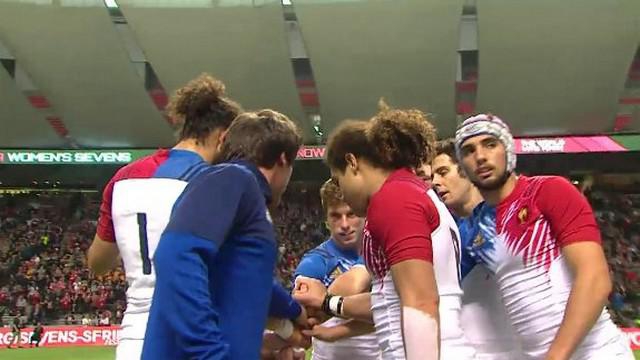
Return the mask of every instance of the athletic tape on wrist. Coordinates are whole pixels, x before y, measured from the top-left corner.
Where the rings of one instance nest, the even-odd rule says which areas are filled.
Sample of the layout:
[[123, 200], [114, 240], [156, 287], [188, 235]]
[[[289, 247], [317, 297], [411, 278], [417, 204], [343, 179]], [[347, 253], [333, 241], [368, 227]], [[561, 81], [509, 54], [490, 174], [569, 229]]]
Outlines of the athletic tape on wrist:
[[338, 304], [340, 301], [340, 297], [338, 296], [332, 296], [329, 300], [329, 308], [330, 310], [333, 315], [337, 315], [338, 313]]
[[288, 339], [293, 335], [294, 329], [293, 323], [289, 320], [285, 319], [282, 319], [277, 327], [273, 330], [275, 334], [282, 338], [282, 339], [286, 340]]

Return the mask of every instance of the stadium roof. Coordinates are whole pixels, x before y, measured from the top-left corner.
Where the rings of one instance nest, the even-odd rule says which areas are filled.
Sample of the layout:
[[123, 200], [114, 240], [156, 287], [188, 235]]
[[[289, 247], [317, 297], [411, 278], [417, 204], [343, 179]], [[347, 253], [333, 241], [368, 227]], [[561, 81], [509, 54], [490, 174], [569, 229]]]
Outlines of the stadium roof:
[[0, 8], [0, 147], [33, 148], [107, 148], [171, 146], [173, 131], [161, 112], [169, 93], [203, 71], [225, 80], [230, 95], [248, 108], [272, 107], [299, 121], [309, 144], [318, 141], [343, 119], [370, 117], [380, 96], [396, 107], [419, 107], [432, 113], [442, 136], [450, 136], [461, 117], [474, 112], [492, 111], [510, 122], [516, 135], [609, 133], [615, 131], [640, 131], [640, 56], [636, 55], [640, 39], [640, 1], [567, 0], [480, 1], [462, 0], [296, 0], [290, 1], [268, 0], [2, 0]]

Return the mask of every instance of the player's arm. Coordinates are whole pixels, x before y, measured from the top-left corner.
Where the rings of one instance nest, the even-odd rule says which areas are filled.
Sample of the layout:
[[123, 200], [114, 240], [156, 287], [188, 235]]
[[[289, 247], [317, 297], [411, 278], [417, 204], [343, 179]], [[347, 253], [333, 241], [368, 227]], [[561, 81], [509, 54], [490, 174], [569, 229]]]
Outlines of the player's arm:
[[606, 305], [612, 286], [607, 263], [601, 244], [600, 233], [590, 206], [585, 198], [567, 181], [561, 178], [555, 178], [545, 183], [540, 191], [539, 206], [545, 216], [549, 221], [552, 232], [562, 249], [562, 254], [565, 259], [573, 277], [573, 284], [562, 323], [551, 345], [546, 360], [566, 360], [570, 358], [577, 347], [592, 328]]
[[329, 287], [329, 292], [336, 295], [346, 296], [369, 292], [371, 284], [371, 276], [363, 265], [358, 265], [353, 267], [343, 274], [337, 277]]
[[104, 189], [96, 233], [92, 243], [87, 253], [87, 262], [88, 266], [95, 274], [99, 275], [103, 274], [117, 266], [119, 262], [119, 251], [115, 241], [115, 237], [111, 212], [111, 205], [114, 182], [113, 178]]
[[271, 300], [269, 308], [269, 316], [275, 318], [293, 320], [300, 326], [306, 326], [306, 318], [307, 320], [306, 312], [302, 306], [296, 302], [289, 292], [282, 287], [275, 278], [273, 281]]
[[326, 342], [333, 342], [351, 337], [363, 335], [371, 333], [375, 331], [373, 324], [355, 320], [351, 320], [344, 323], [329, 327], [320, 325], [316, 325], [310, 330], [304, 330], [301, 332], [305, 335], [313, 337]]
[[370, 293], [365, 293], [353, 295], [345, 297], [328, 293], [324, 285], [318, 280], [300, 276], [296, 280], [296, 285], [293, 296], [299, 303], [314, 310], [320, 310], [326, 314], [346, 318], [351, 318], [363, 321], [372, 322], [371, 303]]
[[370, 205], [369, 227], [372, 237], [383, 240], [384, 252], [390, 267], [394, 284], [400, 298], [402, 333], [406, 360], [437, 360], [439, 356], [439, 314], [438, 310], [439, 298], [433, 265], [433, 252], [431, 242], [432, 223], [436, 224], [439, 217], [436, 207], [431, 202], [421, 201], [423, 194], [416, 194], [409, 188], [398, 187], [379, 194]]
[[405, 346], [406, 359], [438, 359], [439, 341], [439, 314], [438, 309], [439, 299], [433, 266], [430, 262], [416, 259], [404, 260], [390, 267], [395, 286], [400, 298], [402, 313], [402, 329]]

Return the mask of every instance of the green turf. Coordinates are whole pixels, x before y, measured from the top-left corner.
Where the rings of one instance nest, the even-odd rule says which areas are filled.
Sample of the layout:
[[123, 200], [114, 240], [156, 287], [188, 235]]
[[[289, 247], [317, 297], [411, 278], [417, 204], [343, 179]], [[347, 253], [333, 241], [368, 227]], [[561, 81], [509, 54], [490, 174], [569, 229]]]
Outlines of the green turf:
[[[69, 348], [48, 348], [26, 349], [0, 349], [0, 359], [15, 360], [66, 360], [71, 359], [94, 360], [113, 360], [115, 355], [115, 347], [71, 347]], [[640, 351], [635, 351], [635, 359], [640, 360]], [[307, 352], [307, 360], [310, 356], [310, 352]]]
[[115, 347], [65, 347], [61, 348], [56, 348], [12, 349], [0, 348], [0, 359], [33, 360], [65, 360], [69, 359], [96, 360], [113, 360], [115, 357]]

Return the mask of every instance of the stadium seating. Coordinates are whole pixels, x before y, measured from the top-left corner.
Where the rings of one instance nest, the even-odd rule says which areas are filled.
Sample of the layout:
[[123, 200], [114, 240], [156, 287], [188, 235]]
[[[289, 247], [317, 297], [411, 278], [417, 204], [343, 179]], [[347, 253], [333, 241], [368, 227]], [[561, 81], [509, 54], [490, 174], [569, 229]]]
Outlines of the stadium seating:
[[[97, 278], [86, 268], [85, 255], [94, 235], [100, 197], [97, 193], [44, 193], [39, 194], [5, 195], [0, 198], [0, 325], [7, 325], [13, 317], [20, 316], [25, 325], [40, 320], [47, 324], [100, 324], [99, 318], [109, 317], [111, 324], [120, 323], [125, 306], [126, 281], [122, 267]], [[620, 326], [637, 327], [636, 321], [640, 316], [640, 240], [640, 195], [593, 191], [588, 195], [602, 230], [604, 245], [614, 281], [614, 290], [611, 296], [610, 309], [615, 320]], [[324, 224], [323, 214], [318, 194], [319, 184], [303, 183], [292, 183], [279, 209], [273, 215], [280, 241], [279, 247], [280, 257], [275, 275], [287, 287], [291, 286], [293, 273], [304, 253], [324, 240], [328, 234]]]

